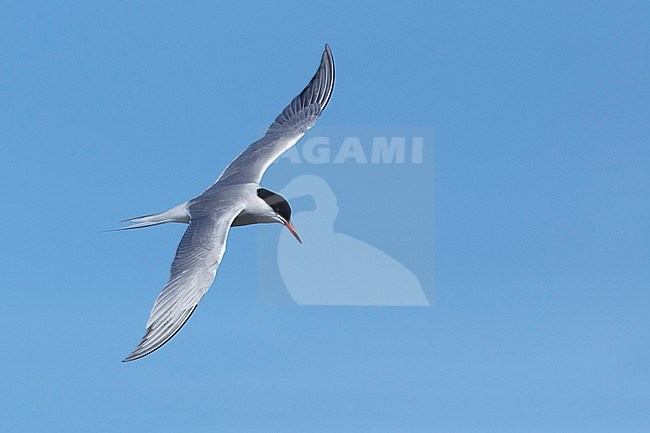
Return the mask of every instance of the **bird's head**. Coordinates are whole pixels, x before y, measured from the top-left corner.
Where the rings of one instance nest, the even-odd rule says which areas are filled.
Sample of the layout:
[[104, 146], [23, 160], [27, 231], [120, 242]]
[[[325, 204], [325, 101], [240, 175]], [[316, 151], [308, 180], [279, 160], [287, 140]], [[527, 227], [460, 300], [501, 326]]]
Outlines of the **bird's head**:
[[291, 208], [288, 202], [280, 195], [264, 188], [259, 188], [257, 191], [257, 196], [267, 204], [269, 208], [269, 216], [271, 220], [284, 225], [300, 243], [303, 243], [291, 221]]

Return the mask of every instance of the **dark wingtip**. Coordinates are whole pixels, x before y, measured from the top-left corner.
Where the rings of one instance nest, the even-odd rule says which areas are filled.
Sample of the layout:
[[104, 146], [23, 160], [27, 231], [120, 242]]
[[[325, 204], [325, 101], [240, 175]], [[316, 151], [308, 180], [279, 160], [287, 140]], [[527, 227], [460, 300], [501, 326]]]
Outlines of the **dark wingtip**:
[[137, 350], [136, 350], [120, 361], [123, 363], [130, 362], [140, 358], [147, 355], [139, 355], [141, 356], [136, 355]]
[[[162, 347], [176, 335], [193, 314], [198, 305], [195, 305], [189, 309], [184, 310], [182, 315], [176, 320], [171, 328], [167, 328], [161, 336], [165, 337], [161, 340], [155, 339], [155, 343], [152, 345], [147, 347], [144, 343], [150, 338], [149, 334], [152, 329], [150, 326], [141, 341], [132, 353], [122, 360], [122, 362], [127, 362], [139, 359], [149, 355]], [[171, 330], [171, 334], [167, 332]]]
[[300, 111], [311, 105], [312, 106], [313, 122], [308, 125], [302, 124], [308, 129], [312, 126], [315, 120], [326, 107], [331, 97], [333, 91], [335, 78], [335, 67], [333, 57], [328, 43], [326, 43], [320, 62], [319, 67], [307, 85], [298, 96], [297, 95], [268, 128], [271, 130], [279, 129], [290, 119]]
[[319, 69], [319, 73], [322, 68], [329, 69], [329, 73], [330, 75], [325, 98], [320, 102], [321, 106], [321, 110], [324, 110], [328, 103], [330, 99], [333, 92], [335, 79], [335, 66], [333, 56], [330, 47], [328, 43], [326, 43], [321, 62], [321, 65]]
[[326, 42], [325, 47], [323, 54], [323, 58], [327, 60], [333, 68], [333, 56], [330, 47], [328, 43], [327, 44]]

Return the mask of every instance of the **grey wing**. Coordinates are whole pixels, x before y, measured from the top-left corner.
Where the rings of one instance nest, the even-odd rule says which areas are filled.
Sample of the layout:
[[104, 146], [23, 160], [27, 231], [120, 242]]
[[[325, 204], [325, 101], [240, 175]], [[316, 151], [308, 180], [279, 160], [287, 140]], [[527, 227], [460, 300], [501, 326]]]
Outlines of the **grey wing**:
[[187, 321], [214, 280], [218, 266], [225, 252], [227, 235], [232, 222], [243, 208], [234, 206], [225, 206], [223, 213], [216, 215], [207, 215], [192, 219], [178, 247], [171, 268], [171, 274], [169, 280], [156, 300], [147, 325], [146, 333], [134, 351], [122, 361], [131, 361], [146, 356], [159, 348], [172, 338]]
[[332, 54], [328, 45], [326, 44], [318, 70], [305, 89], [296, 97], [290, 103], [275, 120], [263, 138], [252, 144], [242, 153], [226, 168], [217, 181], [217, 183], [259, 183], [268, 166], [283, 153], [295, 144], [315, 123], [329, 102], [334, 86], [335, 72]]

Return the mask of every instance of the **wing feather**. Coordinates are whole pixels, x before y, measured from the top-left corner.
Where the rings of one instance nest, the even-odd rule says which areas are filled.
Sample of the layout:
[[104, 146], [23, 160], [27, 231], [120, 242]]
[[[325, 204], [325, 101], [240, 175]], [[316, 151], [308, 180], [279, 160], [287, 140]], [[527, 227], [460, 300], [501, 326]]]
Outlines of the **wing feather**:
[[134, 351], [122, 361], [127, 362], [146, 356], [161, 347], [174, 336], [187, 321], [195, 310], [200, 300], [207, 291], [215, 278], [216, 272], [225, 251], [228, 232], [232, 222], [241, 210], [242, 206], [224, 205], [219, 213], [211, 215], [206, 214], [192, 220], [179, 245], [172, 265], [170, 278], [155, 302], [148, 321], [145, 334]]
[[295, 144], [315, 123], [327, 105], [333, 92], [335, 73], [333, 58], [330, 48], [326, 44], [319, 68], [309, 83], [301, 93], [293, 99], [289, 105], [281, 112], [270, 126], [264, 137], [252, 144], [233, 161], [223, 172], [215, 184], [240, 183], [259, 183], [268, 166], [283, 153]]

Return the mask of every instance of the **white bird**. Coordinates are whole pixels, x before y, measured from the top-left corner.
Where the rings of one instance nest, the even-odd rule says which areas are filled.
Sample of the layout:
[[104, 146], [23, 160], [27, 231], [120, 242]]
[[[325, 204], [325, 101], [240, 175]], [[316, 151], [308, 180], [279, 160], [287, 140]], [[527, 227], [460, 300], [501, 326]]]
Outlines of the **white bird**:
[[133, 224], [118, 230], [146, 227], [171, 222], [181, 222], [189, 225], [177, 249], [171, 268], [170, 278], [155, 302], [146, 326], [146, 333], [135, 350], [122, 361], [131, 361], [146, 356], [161, 347], [174, 336], [187, 321], [214, 280], [218, 266], [225, 252], [227, 237], [230, 227], [262, 223], [282, 223], [302, 243], [296, 230], [291, 221], [291, 208], [283, 197], [260, 186], [262, 177], [269, 165], [293, 145], [314, 125], [329, 101], [333, 90], [335, 76], [333, 58], [327, 43], [318, 70], [307, 86], [282, 112], [270, 126], [264, 137], [250, 145], [222, 172], [217, 181], [199, 196], [165, 212], [124, 220]]

